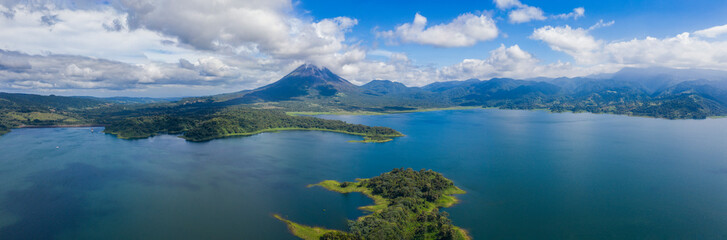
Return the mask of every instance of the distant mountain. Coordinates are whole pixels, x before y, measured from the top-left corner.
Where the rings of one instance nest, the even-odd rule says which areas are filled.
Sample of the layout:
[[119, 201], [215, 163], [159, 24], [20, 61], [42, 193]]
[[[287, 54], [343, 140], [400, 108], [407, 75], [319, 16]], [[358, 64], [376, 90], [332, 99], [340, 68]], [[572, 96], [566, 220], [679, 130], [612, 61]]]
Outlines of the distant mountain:
[[365, 94], [374, 95], [378, 96], [383, 95], [409, 94], [420, 91], [420, 89], [416, 88], [407, 87], [407, 86], [399, 82], [395, 82], [388, 80], [373, 80], [368, 83], [360, 87]]
[[427, 91], [436, 92], [441, 92], [458, 87], [464, 87], [477, 83], [481, 82], [481, 80], [477, 79], [467, 79], [469, 80], [461, 81], [452, 81], [440, 82], [436, 82], [423, 86], [422, 89]]
[[719, 81], [697, 80], [692, 81], [688, 81], [679, 83], [664, 90], [658, 93], [658, 96], [673, 95], [680, 95], [695, 94], [716, 101], [721, 104], [727, 106], [727, 81]]
[[120, 103], [124, 104], [129, 103], [129, 104], [134, 103], [138, 104], [153, 103], [157, 103], [172, 102], [181, 100], [183, 98], [160, 98], [140, 97], [104, 97], [106, 98], [101, 98], [99, 99], [110, 101], [116, 103]]
[[0, 109], [52, 109], [56, 110], [75, 109], [79, 109], [99, 106], [101, 105], [110, 103], [110, 101], [97, 98], [83, 97], [73, 97], [49, 95], [48, 96], [32, 94], [12, 93], [8, 93], [0, 92]]
[[602, 74], [591, 76], [588, 78], [599, 79], [609, 79], [621, 82], [628, 82], [633, 83], [635, 87], [641, 88], [650, 94], [654, 93], [683, 82], [698, 80], [723, 81], [727, 81], [727, 71], [699, 69], [678, 69], [659, 67], [651, 67], [649, 68], [624, 68], [615, 73], [609, 74]]
[[305, 64], [300, 66], [290, 73], [274, 83], [246, 92], [238, 98], [230, 100], [231, 102], [248, 103], [292, 100], [298, 98], [317, 98], [334, 96], [340, 93], [357, 93], [361, 91], [359, 87], [338, 76], [325, 67], [320, 67], [310, 64]]

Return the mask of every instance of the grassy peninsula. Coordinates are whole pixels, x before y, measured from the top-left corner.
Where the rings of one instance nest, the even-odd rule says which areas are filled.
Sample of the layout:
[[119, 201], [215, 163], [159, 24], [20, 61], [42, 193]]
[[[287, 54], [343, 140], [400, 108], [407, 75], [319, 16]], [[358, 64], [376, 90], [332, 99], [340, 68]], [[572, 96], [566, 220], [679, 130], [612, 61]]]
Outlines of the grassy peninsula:
[[290, 116], [281, 111], [256, 109], [240, 108], [235, 107], [212, 113], [186, 115], [174, 114], [168, 114], [134, 117], [114, 122], [106, 127], [105, 132], [116, 135], [120, 138], [131, 139], [145, 138], [159, 134], [180, 134], [189, 141], [206, 141], [219, 138], [252, 135], [264, 132], [270, 132], [292, 130], [303, 130], [326, 131], [362, 136], [366, 142], [384, 142], [403, 135], [397, 131], [387, 127], [372, 127], [359, 124], [351, 124], [337, 120], [329, 120], [311, 117], [299, 116]]
[[354, 221], [349, 221], [349, 231], [332, 230], [319, 227], [305, 226], [284, 218], [279, 215], [273, 215], [278, 219], [286, 223], [292, 234], [306, 240], [321, 239], [325, 240], [394, 239], [471, 239], [465, 231], [453, 225], [446, 212], [439, 212], [440, 208], [449, 207], [459, 202], [453, 195], [466, 193], [454, 185], [451, 180], [445, 178], [439, 173], [429, 170], [416, 171], [402, 168], [368, 179], [358, 179], [354, 182], [340, 182], [332, 180], [327, 180], [308, 187], [319, 186], [335, 192], [344, 193], [359, 192], [373, 199], [374, 205], [359, 208], [372, 213], [364, 216]]

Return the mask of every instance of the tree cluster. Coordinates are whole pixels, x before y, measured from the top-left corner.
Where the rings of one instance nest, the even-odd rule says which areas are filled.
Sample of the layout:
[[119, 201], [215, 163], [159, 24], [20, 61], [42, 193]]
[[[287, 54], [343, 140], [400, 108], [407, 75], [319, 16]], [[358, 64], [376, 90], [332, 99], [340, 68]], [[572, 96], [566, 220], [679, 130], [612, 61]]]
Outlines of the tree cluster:
[[[444, 195], [444, 191], [454, 187], [453, 183], [438, 173], [430, 170], [422, 170], [418, 171], [400, 168], [360, 182], [360, 186], [370, 189], [373, 194], [382, 196], [391, 202], [386, 208], [355, 221], [349, 221], [349, 232], [331, 232], [324, 235], [319, 239], [334, 240], [371, 239], [463, 239], [463, 235], [453, 226], [446, 212], [441, 212], [435, 207], [434, 202]], [[346, 187], [351, 184], [344, 182], [340, 187]]]

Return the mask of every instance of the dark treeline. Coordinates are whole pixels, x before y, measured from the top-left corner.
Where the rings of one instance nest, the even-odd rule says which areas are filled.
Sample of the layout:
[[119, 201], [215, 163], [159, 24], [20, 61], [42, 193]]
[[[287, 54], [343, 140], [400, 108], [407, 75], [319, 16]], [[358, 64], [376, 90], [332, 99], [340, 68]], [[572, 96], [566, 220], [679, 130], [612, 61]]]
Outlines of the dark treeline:
[[371, 190], [374, 195], [381, 195], [391, 203], [384, 209], [354, 221], [349, 221], [349, 232], [345, 233], [339, 232], [330, 232], [323, 235], [320, 239], [466, 239], [467, 237], [455, 227], [451, 223], [446, 212], [440, 212], [436, 206], [437, 200], [444, 196], [446, 190], [455, 188], [452, 182], [436, 172], [429, 170], [416, 171], [402, 168], [356, 183], [342, 183], [342, 188], [352, 184], [357, 184]]
[[204, 141], [228, 136], [243, 135], [271, 129], [318, 129], [342, 132], [374, 137], [391, 137], [402, 136], [399, 132], [389, 128], [381, 127], [371, 127], [359, 124], [351, 124], [337, 120], [329, 120], [311, 117], [295, 116], [290, 116], [281, 111], [253, 109], [238, 107], [232, 107], [213, 113], [167, 114], [133, 117], [113, 122], [107, 126], [105, 131], [123, 138], [144, 138], [158, 134], [165, 133], [175, 134], [182, 133], [184, 138], [193, 141]]

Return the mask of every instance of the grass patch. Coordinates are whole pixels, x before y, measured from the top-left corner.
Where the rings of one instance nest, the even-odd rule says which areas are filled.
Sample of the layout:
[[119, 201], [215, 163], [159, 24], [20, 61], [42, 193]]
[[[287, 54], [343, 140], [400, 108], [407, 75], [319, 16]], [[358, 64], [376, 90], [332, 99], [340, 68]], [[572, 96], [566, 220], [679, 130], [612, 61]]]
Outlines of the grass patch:
[[278, 214], [274, 214], [273, 217], [285, 223], [291, 233], [300, 238], [307, 240], [318, 240], [324, 234], [330, 232], [339, 232], [341, 231], [327, 229], [319, 227], [314, 227], [302, 225], [291, 221], [284, 218]]
[[26, 121], [30, 122], [35, 121], [51, 121], [74, 122], [78, 122], [79, 120], [66, 116], [60, 114], [52, 113], [34, 112], [26, 113], [16, 112], [12, 112], [6, 114], [8, 118], [18, 121]]
[[341, 187], [341, 183], [337, 181], [333, 180], [326, 180], [321, 182], [317, 184], [311, 184], [307, 187], [312, 187], [319, 186], [324, 188], [328, 190], [340, 193], [346, 193], [357, 192], [361, 193], [374, 200], [374, 205], [364, 206], [357, 208], [365, 211], [374, 212], [381, 211], [389, 205], [389, 201], [386, 199], [378, 195], [374, 195], [371, 190], [362, 186], [361, 181], [366, 179], [357, 179], [357, 181], [349, 184], [345, 187]]
[[387, 137], [369, 136], [365, 136], [363, 140], [352, 140], [347, 142], [364, 143], [383, 143], [388, 142], [393, 140], [393, 138]]

